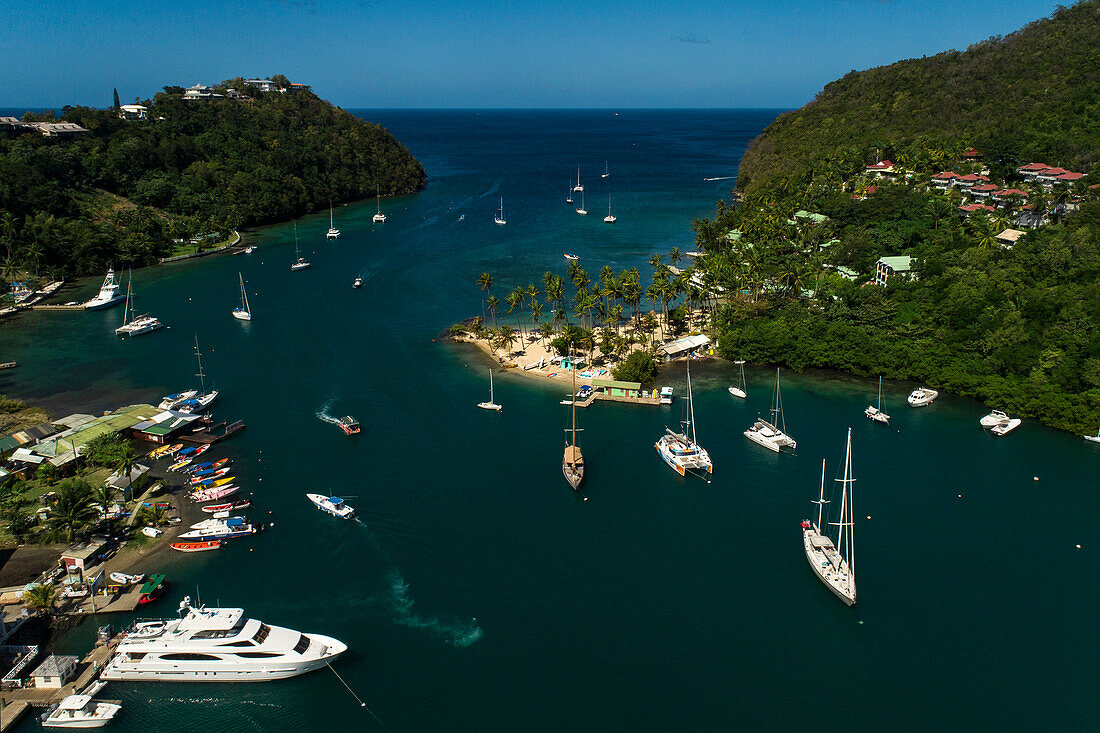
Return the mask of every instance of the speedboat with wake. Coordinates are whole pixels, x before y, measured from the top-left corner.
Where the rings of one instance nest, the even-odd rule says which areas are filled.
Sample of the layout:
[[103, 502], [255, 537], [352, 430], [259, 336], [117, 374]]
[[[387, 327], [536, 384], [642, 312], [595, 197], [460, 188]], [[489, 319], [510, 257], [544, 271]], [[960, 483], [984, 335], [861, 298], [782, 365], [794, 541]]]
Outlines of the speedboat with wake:
[[349, 519], [355, 517], [355, 510], [345, 503], [343, 499], [335, 496], [329, 497], [318, 494], [306, 493], [307, 498], [320, 509], [325, 512], [342, 519]]

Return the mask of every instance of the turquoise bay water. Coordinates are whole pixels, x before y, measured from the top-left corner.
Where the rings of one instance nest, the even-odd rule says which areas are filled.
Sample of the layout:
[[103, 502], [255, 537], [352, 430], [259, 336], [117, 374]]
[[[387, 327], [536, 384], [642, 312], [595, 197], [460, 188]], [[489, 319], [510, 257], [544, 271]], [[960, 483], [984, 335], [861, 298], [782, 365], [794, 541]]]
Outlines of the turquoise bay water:
[[[746, 402], [727, 395], [734, 370], [724, 363], [693, 364], [698, 434], [717, 465], [712, 483], [678, 478], [654, 455], [653, 441], [680, 417], [680, 404], [665, 409], [601, 403], [581, 414], [589, 501], [580, 503], [559, 474], [565, 412], [556, 387], [507, 373], [496, 378], [500, 415], [474, 408], [486, 395], [486, 361], [477, 351], [434, 341], [443, 327], [479, 311], [478, 272], [494, 272], [497, 293], [565, 268], [562, 251], [577, 251], [590, 272], [644, 264], [652, 252], [691, 248], [690, 220], [708, 214], [733, 183], [702, 180], [735, 174], [740, 153], [775, 112], [377, 112], [363, 113], [389, 128], [421, 159], [431, 176], [427, 191], [383, 203], [387, 224], [372, 225], [373, 201], [337, 208], [340, 241], [324, 242], [327, 214], [299, 221], [298, 234], [312, 269], [292, 274], [294, 235], [290, 224], [259, 232], [251, 256], [219, 257], [134, 273], [138, 307], [160, 316], [172, 329], [127, 342], [113, 336], [122, 312], [38, 313], [0, 324], [0, 357], [19, 360], [19, 369], [0, 373], [0, 392], [41, 400], [56, 411], [93, 411], [158, 397], [191, 382], [195, 333], [223, 396], [215, 414], [247, 421], [248, 429], [220, 446], [274, 528], [257, 538], [200, 556], [159, 556], [174, 585], [155, 613], [169, 616], [184, 593], [231, 606], [275, 624], [334, 635], [352, 647], [335, 668], [391, 730], [780, 730], [819, 724], [854, 729], [1083, 729], [1097, 712], [1092, 661], [1100, 650], [1092, 625], [1098, 598], [1096, 495], [1100, 450], [1077, 437], [1028, 424], [999, 440], [979, 428], [982, 405], [946, 395], [923, 411], [903, 406], [910, 384], [886, 384], [891, 427], [868, 424], [861, 411], [875, 397], [875, 383], [831, 374], [784, 375], [784, 404], [798, 454], [774, 456], [740, 435], [769, 404], [774, 369], [751, 367]], [[329, 671], [262, 685], [110, 685], [108, 692], [126, 703], [117, 731], [379, 728]], [[859, 605], [846, 609], [806, 568], [798, 523], [811, 512], [823, 457], [834, 475], [852, 426]], [[316, 490], [340, 493], [359, 509], [362, 522], [340, 522], [312, 509], [302, 494]], [[562, 199], [579, 162], [590, 216], [578, 217]], [[247, 279], [255, 322], [235, 322], [238, 268]], [[365, 432], [351, 439], [317, 415], [357, 416]], [[64, 650], [84, 651], [95, 634], [88, 623], [59, 642]], [[619, 223], [601, 223], [609, 191]], [[682, 394], [681, 365], [663, 375]], [[509, 224], [491, 223], [502, 195]], [[89, 280], [68, 297], [79, 300], [99, 284]]]

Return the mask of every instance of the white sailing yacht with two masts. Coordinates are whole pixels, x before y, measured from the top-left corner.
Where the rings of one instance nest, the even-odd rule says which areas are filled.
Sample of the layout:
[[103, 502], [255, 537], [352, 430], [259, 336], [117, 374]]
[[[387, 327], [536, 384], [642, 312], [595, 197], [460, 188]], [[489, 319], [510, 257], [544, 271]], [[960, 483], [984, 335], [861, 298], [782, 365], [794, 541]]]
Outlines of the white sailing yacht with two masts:
[[682, 433], [677, 433], [666, 427], [666, 432], [655, 444], [656, 451], [670, 467], [682, 476], [689, 472], [705, 471], [705, 475], [697, 474], [708, 480], [713, 471], [713, 465], [708, 452], [697, 443], [696, 436], [691, 383], [690, 378], [690, 359], [687, 363], [687, 399], [685, 407], [685, 418], [682, 422], [684, 429]]
[[238, 319], [244, 321], [251, 321], [252, 319], [244, 281], [243, 280], [243, 275], [239, 272], [241, 299], [241, 306], [232, 311], [233, 316]]
[[828, 523], [838, 528], [836, 543], [823, 530], [823, 507], [828, 502], [824, 496], [825, 464], [823, 460], [819, 499], [813, 502], [819, 506], [818, 522], [814, 523], [807, 519], [801, 522], [804, 542], [804, 549], [810, 566], [823, 583], [848, 606], [854, 605], [857, 598], [854, 565], [854, 514], [852, 506], [852, 485], [855, 480], [852, 475], [851, 452], [851, 428], [848, 432], [844, 474], [843, 479], [836, 479], [842, 486], [841, 504], [839, 521]]
[[477, 407], [488, 410], [501, 411], [503, 407], [495, 402], [492, 369], [489, 369], [490, 383], [490, 401], [478, 403]]
[[148, 314], [143, 314], [139, 316], [134, 316], [134, 304], [132, 292], [132, 271], [128, 281], [126, 300], [124, 311], [124, 323], [115, 330], [116, 335], [124, 335], [133, 336], [151, 332], [162, 328], [163, 324], [155, 317]]
[[878, 390], [878, 399], [877, 406], [868, 406], [865, 410], [865, 415], [870, 419], [877, 422], [885, 424], [889, 424], [890, 416], [884, 410], [882, 392], [882, 379], [880, 375]]
[[779, 369], [777, 367], [776, 386], [771, 410], [772, 418], [771, 422], [758, 418], [752, 427], [745, 431], [744, 435], [754, 442], [768, 449], [778, 453], [782, 447], [789, 447], [794, 450], [797, 445], [795, 440], [786, 434], [785, 420], [781, 398]]

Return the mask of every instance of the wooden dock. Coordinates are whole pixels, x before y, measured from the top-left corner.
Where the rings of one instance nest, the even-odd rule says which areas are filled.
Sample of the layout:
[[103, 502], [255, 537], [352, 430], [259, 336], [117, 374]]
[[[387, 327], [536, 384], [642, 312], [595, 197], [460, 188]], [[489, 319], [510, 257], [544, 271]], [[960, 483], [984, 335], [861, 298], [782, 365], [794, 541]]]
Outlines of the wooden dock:
[[138, 600], [140, 596], [140, 584], [134, 584], [131, 589], [123, 593], [115, 594], [112, 599], [105, 596], [94, 596], [82, 599], [63, 613], [67, 615], [85, 615], [121, 612], [130, 612], [136, 609], [139, 604]]
[[56, 304], [37, 304], [29, 307], [31, 310], [50, 311], [83, 311], [85, 309], [83, 304], [72, 305]]
[[179, 440], [186, 442], [198, 444], [210, 444], [215, 443], [245, 428], [245, 423], [242, 421], [237, 421], [225, 427], [223, 432], [218, 434], [213, 433], [212, 430], [225, 423], [222, 423], [206, 428], [194, 433], [179, 436]]
[[[0, 733], [7, 730], [15, 724], [29, 708], [43, 708], [68, 696], [86, 689], [103, 668], [113, 653], [117, 642], [113, 641], [109, 644], [99, 644], [92, 649], [77, 666], [77, 674], [73, 680], [59, 689], [53, 688], [19, 688], [0, 692]], [[118, 702], [113, 699], [105, 702]]]

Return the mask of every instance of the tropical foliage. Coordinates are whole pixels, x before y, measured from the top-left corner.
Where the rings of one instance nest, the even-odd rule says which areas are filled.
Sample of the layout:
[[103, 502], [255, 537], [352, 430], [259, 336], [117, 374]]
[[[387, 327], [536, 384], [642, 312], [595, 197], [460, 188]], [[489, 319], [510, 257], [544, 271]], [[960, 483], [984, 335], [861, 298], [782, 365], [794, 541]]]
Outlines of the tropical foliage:
[[73, 276], [115, 267], [152, 264], [172, 250], [172, 241], [287, 219], [334, 204], [382, 194], [412, 193], [425, 185], [424, 169], [389, 132], [335, 107], [308, 92], [256, 94], [249, 100], [186, 101], [178, 88], [169, 87], [143, 103], [149, 108], [149, 120], [120, 120], [116, 110], [66, 106], [62, 119], [92, 130], [90, 135], [72, 139], [48, 139], [35, 131], [0, 139], [0, 253], [7, 269], [18, 268], [25, 273]]

